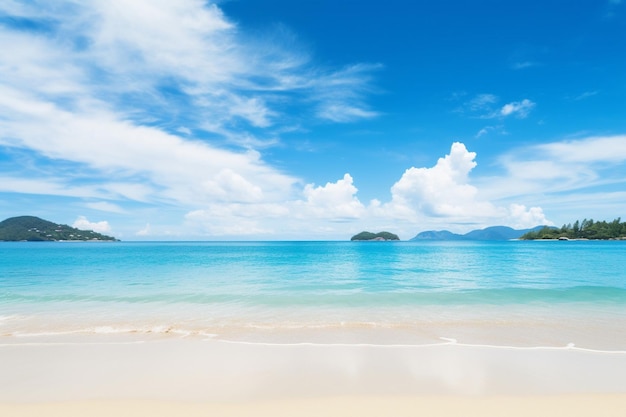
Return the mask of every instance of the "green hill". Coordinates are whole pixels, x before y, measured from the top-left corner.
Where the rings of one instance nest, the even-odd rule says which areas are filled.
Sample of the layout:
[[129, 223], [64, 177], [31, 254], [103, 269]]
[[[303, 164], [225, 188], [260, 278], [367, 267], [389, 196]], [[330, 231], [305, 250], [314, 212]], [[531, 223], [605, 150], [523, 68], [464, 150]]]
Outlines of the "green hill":
[[91, 231], [80, 230], [66, 225], [61, 225], [33, 216], [22, 216], [6, 219], [0, 223], [0, 241], [118, 241], [115, 238]]
[[370, 232], [365, 231], [355, 235], [350, 239], [353, 241], [385, 241], [396, 240], [394, 241], [400, 240], [398, 236], [392, 233], [387, 232], [383, 231], [375, 234]]

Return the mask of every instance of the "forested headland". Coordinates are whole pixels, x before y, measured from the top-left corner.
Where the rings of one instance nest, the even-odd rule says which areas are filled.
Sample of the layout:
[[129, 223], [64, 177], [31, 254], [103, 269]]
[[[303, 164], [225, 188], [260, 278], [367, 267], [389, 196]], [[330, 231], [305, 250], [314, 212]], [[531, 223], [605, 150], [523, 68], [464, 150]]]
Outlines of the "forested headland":
[[116, 238], [98, 233], [91, 230], [81, 230], [62, 224], [58, 224], [33, 216], [20, 216], [7, 219], [0, 222], [0, 241], [117, 241]]
[[621, 218], [617, 218], [610, 222], [604, 221], [595, 221], [591, 219], [578, 220], [571, 224], [564, 225], [560, 228], [552, 227], [547, 226], [538, 230], [529, 232], [521, 236], [520, 239], [525, 240], [550, 239], [579, 239], [602, 240], [626, 240], [626, 222], [621, 222]]

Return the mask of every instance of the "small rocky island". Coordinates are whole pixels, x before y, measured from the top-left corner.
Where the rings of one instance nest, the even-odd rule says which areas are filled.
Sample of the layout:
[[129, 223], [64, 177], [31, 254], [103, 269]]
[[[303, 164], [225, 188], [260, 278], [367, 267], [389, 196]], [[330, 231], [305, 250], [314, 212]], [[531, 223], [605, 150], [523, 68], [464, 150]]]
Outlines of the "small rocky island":
[[118, 239], [89, 230], [80, 230], [66, 225], [58, 224], [33, 216], [22, 216], [6, 219], [0, 223], [0, 241], [118, 241]]
[[384, 231], [377, 233], [373, 233], [365, 231], [353, 236], [350, 241], [398, 241], [400, 240], [398, 236], [392, 233]]

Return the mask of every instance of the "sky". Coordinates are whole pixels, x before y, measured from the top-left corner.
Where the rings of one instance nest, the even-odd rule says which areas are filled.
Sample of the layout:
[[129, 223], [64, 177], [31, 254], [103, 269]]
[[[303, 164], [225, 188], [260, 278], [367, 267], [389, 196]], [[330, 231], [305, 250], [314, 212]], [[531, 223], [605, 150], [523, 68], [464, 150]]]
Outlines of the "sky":
[[526, 228], [542, 224], [559, 226], [586, 218], [609, 221], [626, 214], [626, 0], [476, 0], [409, 1], [329, 0], [132, 0], [23, 0], [2, 0], [0, 10], [0, 219], [27, 214], [128, 240], [345, 240], [362, 231], [389, 231], [406, 240], [425, 230], [448, 230], [459, 233], [495, 225]]

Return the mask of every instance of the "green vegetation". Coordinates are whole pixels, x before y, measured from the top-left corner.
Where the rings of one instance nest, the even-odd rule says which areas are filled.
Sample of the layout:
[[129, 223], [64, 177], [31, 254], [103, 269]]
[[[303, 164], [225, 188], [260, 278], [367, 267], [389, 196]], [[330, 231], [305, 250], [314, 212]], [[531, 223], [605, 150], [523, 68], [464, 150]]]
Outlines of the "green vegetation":
[[80, 230], [66, 225], [61, 225], [32, 216], [22, 216], [6, 219], [0, 223], [0, 241], [117, 241], [115, 238], [91, 231]]
[[384, 231], [375, 234], [370, 232], [365, 231], [356, 235], [351, 238], [352, 241], [381, 241], [396, 240], [400, 240], [398, 236], [392, 233]]
[[545, 227], [539, 230], [527, 233], [520, 237], [520, 239], [528, 240], [545, 239], [585, 239], [608, 240], [614, 239], [626, 240], [626, 222], [621, 222], [621, 218], [617, 218], [611, 222], [601, 221], [595, 222], [591, 219], [584, 219], [582, 222], [577, 220], [574, 224], [563, 225], [561, 228], [549, 227]]

